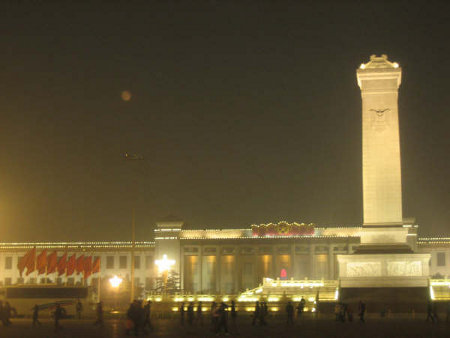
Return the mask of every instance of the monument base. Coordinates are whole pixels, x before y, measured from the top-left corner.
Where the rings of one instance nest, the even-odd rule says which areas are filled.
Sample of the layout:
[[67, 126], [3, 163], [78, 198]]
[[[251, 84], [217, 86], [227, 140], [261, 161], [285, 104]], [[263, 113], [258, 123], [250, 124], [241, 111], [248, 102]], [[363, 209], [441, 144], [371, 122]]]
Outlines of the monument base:
[[428, 287], [429, 265], [430, 254], [401, 253], [375, 253], [373, 254], [338, 255], [339, 271], [341, 287], [356, 287], [360, 288], [383, 287]]

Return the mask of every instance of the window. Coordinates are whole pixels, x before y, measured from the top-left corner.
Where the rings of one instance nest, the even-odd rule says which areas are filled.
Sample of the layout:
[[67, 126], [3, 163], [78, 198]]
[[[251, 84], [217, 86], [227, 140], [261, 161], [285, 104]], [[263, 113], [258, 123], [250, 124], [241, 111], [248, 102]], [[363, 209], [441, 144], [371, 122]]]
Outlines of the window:
[[69, 277], [67, 280], [67, 284], [70, 285], [74, 285], [74, 281], [75, 281], [73, 277]]
[[140, 278], [139, 277], [135, 277], [134, 281], [135, 279], [135, 287], [139, 287], [140, 285]]
[[437, 255], [437, 266], [445, 266], [446, 264], [445, 258], [446, 258], [445, 256], [445, 252], [438, 252]]
[[5, 257], [5, 269], [12, 269], [12, 257]]
[[114, 269], [114, 256], [107, 256], [106, 259], [106, 269]]
[[12, 279], [10, 277], [6, 277], [8, 278], [5, 278], [5, 284], [4, 282], [5, 286], [13, 284], [12, 283]]
[[135, 269], [140, 269], [141, 263], [140, 259], [141, 257], [139, 256], [135, 256], [134, 259], [134, 265]]
[[62, 278], [58, 277], [56, 279], [56, 284], [58, 285], [62, 285]]
[[122, 269], [126, 269], [127, 267], [127, 256], [120, 256], [119, 259], [119, 268]]
[[35, 278], [30, 278], [29, 280], [29, 284], [36, 284], [37, 283], [37, 279]]
[[24, 278], [23, 277], [19, 277], [18, 279], [17, 277], [17, 284], [24, 284]]
[[153, 256], [146, 256], [145, 259], [145, 268], [148, 269], [153, 269], [154, 265], [154, 260]]

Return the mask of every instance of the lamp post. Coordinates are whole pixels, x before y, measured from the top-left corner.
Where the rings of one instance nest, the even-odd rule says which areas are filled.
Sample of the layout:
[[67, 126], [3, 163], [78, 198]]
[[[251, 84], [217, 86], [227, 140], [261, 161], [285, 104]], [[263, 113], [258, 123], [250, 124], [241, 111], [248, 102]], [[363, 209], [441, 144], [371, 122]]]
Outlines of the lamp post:
[[162, 259], [154, 261], [156, 262], [154, 263], [158, 266], [158, 270], [161, 275], [162, 275], [164, 284], [164, 293], [168, 292], [167, 291], [167, 288], [168, 274], [170, 270], [175, 263], [175, 260], [169, 259], [168, 259], [166, 254], [164, 254]]
[[[134, 254], [135, 250], [135, 207], [133, 207], [132, 210], [131, 235], [132, 233], [131, 250], [131, 273], [130, 280], [131, 278], [130, 293], [130, 301], [132, 302], [134, 301], [135, 293], [135, 258]], [[126, 161], [140, 161], [145, 160], [143, 156], [139, 154], [133, 154], [126, 152], [123, 156]]]

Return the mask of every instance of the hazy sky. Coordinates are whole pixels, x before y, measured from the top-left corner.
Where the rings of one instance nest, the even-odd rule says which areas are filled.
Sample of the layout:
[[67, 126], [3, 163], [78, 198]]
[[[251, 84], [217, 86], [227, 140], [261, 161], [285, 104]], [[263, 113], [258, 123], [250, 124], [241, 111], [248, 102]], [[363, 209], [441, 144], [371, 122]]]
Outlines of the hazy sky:
[[[117, 1], [114, 5], [99, 1], [84, 5], [38, 4], [0, 5], [0, 241], [46, 240], [128, 240], [132, 206], [136, 206], [137, 239], [149, 239], [154, 222], [170, 214], [184, 219], [192, 228], [247, 227], [251, 224], [283, 220], [332, 225], [354, 225], [362, 223], [361, 100], [354, 70], [372, 54], [387, 54], [404, 69], [399, 99], [403, 184], [404, 216], [416, 216], [422, 235], [448, 235], [450, 214], [449, 149], [450, 112], [449, 7], [444, 1], [416, 7], [412, 1], [391, 2], [312, 1], [305, 5], [297, 1]], [[125, 152], [142, 154], [144, 161], [126, 162], [121, 155]], [[123, 90], [131, 91], [131, 101], [120, 98]]]

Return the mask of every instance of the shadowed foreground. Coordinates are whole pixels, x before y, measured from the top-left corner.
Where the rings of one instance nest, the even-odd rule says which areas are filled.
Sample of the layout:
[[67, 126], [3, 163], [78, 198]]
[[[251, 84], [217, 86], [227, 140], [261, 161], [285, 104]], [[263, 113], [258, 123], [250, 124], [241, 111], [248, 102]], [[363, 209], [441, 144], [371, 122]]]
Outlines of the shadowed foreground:
[[[286, 327], [282, 316], [269, 320], [268, 326], [262, 327], [257, 326], [253, 327], [248, 317], [242, 318], [238, 323], [240, 337], [291, 337], [300, 335], [304, 337], [418, 337], [448, 337], [449, 323], [441, 322], [434, 324], [425, 322], [424, 318], [416, 319], [391, 319], [368, 318], [365, 324], [356, 321], [351, 323], [347, 322], [343, 323], [335, 322], [332, 317], [317, 320], [307, 319], [290, 327]], [[10, 327], [0, 326], [0, 336], [9, 338], [18, 337], [84, 337], [125, 337], [125, 321], [116, 319], [106, 320], [103, 328], [93, 326], [93, 320], [62, 320], [63, 327], [58, 333], [54, 333], [53, 322], [47, 319], [41, 320], [43, 326], [32, 328], [30, 320], [22, 319], [16, 319]], [[152, 337], [212, 337], [216, 335], [211, 332], [205, 317], [205, 326], [180, 326], [177, 320], [154, 320], [154, 330], [149, 332], [147, 336]], [[230, 336], [237, 336], [231, 332]]]

